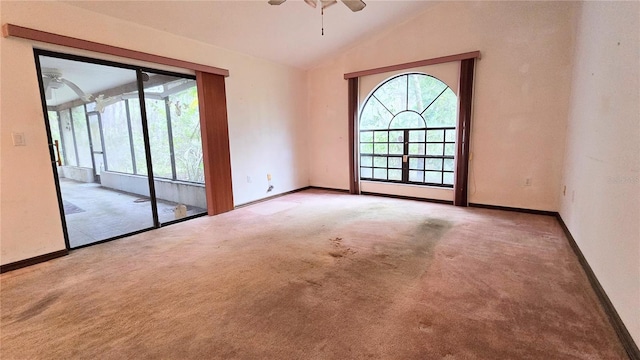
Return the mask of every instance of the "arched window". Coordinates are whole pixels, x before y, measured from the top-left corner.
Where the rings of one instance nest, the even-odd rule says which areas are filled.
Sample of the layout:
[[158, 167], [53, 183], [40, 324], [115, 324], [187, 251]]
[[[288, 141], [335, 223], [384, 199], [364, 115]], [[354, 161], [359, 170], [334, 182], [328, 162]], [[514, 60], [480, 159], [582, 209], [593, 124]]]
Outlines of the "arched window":
[[360, 178], [364, 180], [418, 184], [446, 187], [453, 187], [454, 175], [457, 105], [457, 96], [445, 83], [432, 76], [419, 73], [410, 73], [393, 77], [380, 84], [366, 100], [360, 114]]

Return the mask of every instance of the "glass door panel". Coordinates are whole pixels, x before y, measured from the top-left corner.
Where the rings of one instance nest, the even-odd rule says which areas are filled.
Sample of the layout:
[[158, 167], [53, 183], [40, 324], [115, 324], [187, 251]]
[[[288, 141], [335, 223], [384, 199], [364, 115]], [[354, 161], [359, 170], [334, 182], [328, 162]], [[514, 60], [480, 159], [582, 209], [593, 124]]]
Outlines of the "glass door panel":
[[142, 126], [140, 117], [130, 117], [127, 103], [139, 107], [139, 99], [128, 95], [137, 93], [137, 70], [72, 60], [39, 54], [38, 58], [41, 70], [42, 83], [49, 115], [56, 113], [55, 117], [49, 116], [48, 123], [50, 134], [58, 138], [65, 160], [58, 170], [58, 179], [69, 247], [75, 248], [155, 227], [148, 177], [134, 170], [134, 165], [131, 128]]
[[102, 127], [101, 122], [100, 113], [96, 111], [87, 112], [87, 117], [89, 124], [90, 133], [91, 137], [92, 149], [94, 164], [94, 171], [95, 175], [99, 177], [100, 173], [105, 169], [105, 161], [103, 149], [103, 144]]
[[152, 164], [155, 182], [159, 222], [165, 223], [207, 213], [204, 177], [203, 157], [196, 81], [190, 78], [153, 73], [146, 73], [144, 85], [145, 105], [149, 134]]

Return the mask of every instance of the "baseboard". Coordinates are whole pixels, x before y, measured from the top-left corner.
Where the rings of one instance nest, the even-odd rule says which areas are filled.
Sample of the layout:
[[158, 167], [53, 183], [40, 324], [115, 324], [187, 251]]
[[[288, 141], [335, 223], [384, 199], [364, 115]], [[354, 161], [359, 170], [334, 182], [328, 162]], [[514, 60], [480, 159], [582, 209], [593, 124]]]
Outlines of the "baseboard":
[[350, 193], [350, 190], [345, 189], [341, 189], [324, 187], [312, 186], [310, 186], [307, 188], [312, 189], [321, 190], [338, 192], [343, 193]]
[[488, 209], [508, 211], [540, 215], [551, 216], [556, 217], [558, 212], [550, 211], [538, 210], [521, 208], [509, 207], [493, 205], [489, 205], [476, 203], [469, 203], [469, 207], [481, 208]]
[[40, 263], [48, 261], [60, 257], [65, 256], [69, 253], [67, 249], [63, 249], [58, 251], [34, 257], [3, 265], [0, 266], [0, 273], [4, 273]]
[[577, 257], [590, 282], [608, 317], [611, 324], [624, 347], [627, 354], [631, 360], [640, 360], [640, 351], [634, 340], [631, 336], [623, 322], [597, 278], [562, 218], [560, 214], [556, 212], [556, 216], [567, 238], [569, 243]]
[[453, 205], [453, 201], [449, 200], [432, 199], [416, 197], [400, 195], [388, 194], [372, 192], [361, 192], [362, 195], [368, 195], [386, 197], [398, 199], [411, 200], [426, 202], [442, 204]]
[[307, 186], [305, 187], [304, 187], [285, 192], [283, 193], [277, 194], [260, 199], [241, 204], [234, 206], [234, 209], [237, 209], [256, 204], [274, 199], [280, 197], [309, 189], [313, 187]]

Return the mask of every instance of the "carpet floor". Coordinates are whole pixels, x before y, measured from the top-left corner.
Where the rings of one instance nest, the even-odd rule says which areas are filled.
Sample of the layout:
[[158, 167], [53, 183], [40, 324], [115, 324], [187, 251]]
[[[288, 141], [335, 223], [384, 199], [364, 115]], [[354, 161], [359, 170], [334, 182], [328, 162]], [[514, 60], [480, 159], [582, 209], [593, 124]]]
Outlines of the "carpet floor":
[[4, 359], [342, 359], [626, 359], [625, 354], [555, 217], [452, 206], [368, 196], [357, 196], [309, 189], [213, 217], [200, 218], [134, 236], [74, 251], [62, 258], [3, 274], [0, 278], [0, 357]]

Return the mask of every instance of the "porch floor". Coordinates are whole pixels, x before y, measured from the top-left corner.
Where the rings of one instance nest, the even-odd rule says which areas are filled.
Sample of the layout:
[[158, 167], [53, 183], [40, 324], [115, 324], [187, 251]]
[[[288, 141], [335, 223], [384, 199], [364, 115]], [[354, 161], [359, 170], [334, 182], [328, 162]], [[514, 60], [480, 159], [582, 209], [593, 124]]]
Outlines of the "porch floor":
[[[153, 227], [151, 203], [148, 197], [127, 193], [106, 188], [96, 183], [85, 183], [60, 177], [60, 183], [70, 244], [73, 248], [144, 229]], [[158, 215], [161, 224], [175, 220], [174, 208], [179, 204], [158, 199]], [[188, 206], [187, 216], [203, 213], [206, 209]]]

